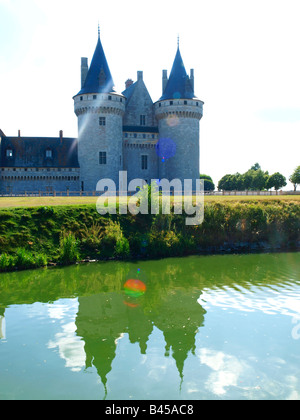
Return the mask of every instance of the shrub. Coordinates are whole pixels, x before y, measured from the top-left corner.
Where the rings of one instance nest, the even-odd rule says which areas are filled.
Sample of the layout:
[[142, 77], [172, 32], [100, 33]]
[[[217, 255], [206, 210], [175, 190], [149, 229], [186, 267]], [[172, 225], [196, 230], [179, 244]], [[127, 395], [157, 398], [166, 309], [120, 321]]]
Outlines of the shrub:
[[101, 242], [103, 234], [103, 227], [98, 225], [98, 224], [93, 223], [91, 227], [87, 227], [86, 224], [84, 227], [81, 231], [81, 241], [82, 247], [88, 251], [97, 251], [100, 247]]
[[23, 269], [34, 268], [35, 266], [35, 259], [32, 253], [23, 248], [18, 248], [16, 254], [15, 266], [18, 268]]
[[123, 234], [119, 223], [115, 223], [111, 221], [105, 228], [101, 242], [101, 256], [106, 257], [111, 257], [114, 255], [117, 242], [121, 240], [123, 238]]
[[149, 234], [149, 252], [151, 256], [156, 257], [162, 257], [173, 256], [178, 255], [182, 253], [180, 241], [178, 237], [175, 232], [171, 231], [166, 232], [162, 231], [160, 232], [153, 232]]
[[79, 260], [79, 242], [72, 233], [65, 233], [65, 232], [61, 234], [60, 239], [59, 257], [58, 259], [60, 263], [64, 264], [64, 265], [73, 263]]
[[35, 255], [35, 263], [36, 267], [43, 267], [47, 266], [48, 260], [46, 255], [44, 254], [40, 254], [40, 253]]
[[5, 253], [4, 253], [0, 255], [0, 271], [7, 271], [13, 268], [14, 264], [14, 257]]
[[129, 242], [126, 237], [121, 237], [123, 238], [118, 239], [115, 246], [114, 253], [115, 256], [124, 258], [128, 257], [130, 253], [130, 249]]

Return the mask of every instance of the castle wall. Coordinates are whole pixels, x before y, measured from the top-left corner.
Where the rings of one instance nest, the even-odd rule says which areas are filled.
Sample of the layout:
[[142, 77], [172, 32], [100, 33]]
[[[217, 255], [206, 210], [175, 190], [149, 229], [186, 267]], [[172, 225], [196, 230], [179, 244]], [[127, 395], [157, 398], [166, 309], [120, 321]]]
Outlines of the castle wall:
[[192, 99], [194, 100], [168, 100], [155, 103], [156, 116], [158, 120], [159, 134], [159, 139], [168, 139], [171, 143], [174, 142], [176, 146], [176, 151], [174, 156], [168, 157], [159, 160], [159, 177], [171, 180], [176, 178], [180, 179], [183, 185], [184, 179], [190, 179], [194, 180], [199, 179], [200, 168], [199, 167], [199, 141], [200, 133], [199, 122], [202, 116], [203, 110], [202, 111], [203, 101]]
[[[149, 185], [152, 179], [158, 179], [158, 158], [155, 149], [155, 145], [156, 141], [151, 141], [148, 143], [140, 141], [132, 141], [125, 139], [123, 148], [124, 164], [124, 168], [127, 172], [128, 183], [133, 179], [137, 178], [144, 179]], [[143, 168], [142, 163], [146, 164], [142, 160], [142, 156], [147, 156], [147, 168]]]
[[79, 168], [5, 168], [1, 168], [0, 173], [0, 194], [22, 194], [32, 192], [50, 192], [57, 191], [55, 192], [79, 191]]
[[[122, 95], [110, 94], [101, 94], [93, 95], [89, 94], [75, 97], [75, 112], [78, 117], [78, 157], [80, 168], [80, 182], [83, 187], [84, 191], [96, 191], [97, 182], [101, 179], [106, 178], [113, 179], [118, 189], [119, 171], [123, 169], [122, 140], [123, 135], [122, 128], [122, 119], [125, 108], [125, 99]], [[100, 153], [102, 154], [102, 160], [101, 162]]]
[[[126, 104], [126, 111], [124, 117], [123, 124], [126, 126], [141, 126], [141, 116], [143, 116], [143, 125], [148, 127], [152, 127], [157, 126], [157, 124], [154, 113], [153, 103], [148, 91], [144, 83], [143, 79], [142, 72], [138, 72], [138, 79], [136, 83], [129, 89], [132, 89], [132, 93], [129, 97]], [[124, 94], [126, 97], [126, 90]]]

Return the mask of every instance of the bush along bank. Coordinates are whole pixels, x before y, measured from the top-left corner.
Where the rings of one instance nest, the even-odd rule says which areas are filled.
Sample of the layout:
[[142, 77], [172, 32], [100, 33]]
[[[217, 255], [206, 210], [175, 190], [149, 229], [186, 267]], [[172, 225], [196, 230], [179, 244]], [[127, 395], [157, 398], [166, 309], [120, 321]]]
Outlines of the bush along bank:
[[72, 264], [81, 261], [115, 259], [158, 258], [208, 253], [268, 250], [268, 251], [300, 249], [300, 207], [298, 202], [278, 199], [270, 201], [257, 201], [211, 202], [205, 203], [204, 221], [201, 225], [185, 226], [186, 215], [169, 214], [145, 215], [120, 214], [100, 216], [93, 205], [5, 209], [0, 210], [0, 271], [6, 271], [56, 265]]

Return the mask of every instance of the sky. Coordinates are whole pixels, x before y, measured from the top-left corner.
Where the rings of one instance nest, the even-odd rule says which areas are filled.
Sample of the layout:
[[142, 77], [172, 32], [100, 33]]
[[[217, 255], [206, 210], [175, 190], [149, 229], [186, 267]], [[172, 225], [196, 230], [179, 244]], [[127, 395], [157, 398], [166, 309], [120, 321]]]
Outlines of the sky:
[[[245, 172], [256, 162], [271, 174], [278, 171], [288, 179], [300, 162], [300, 56], [299, 52], [300, 30], [300, 0], [190, 0], [186, 2], [175, 0], [84, 0], [0, 0], [0, 127], [7, 136], [16, 136], [20, 129], [22, 136], [58, 136], [61, 129], [66, 137], [77, 137], [77, 119], [74, 113], [73, 97], [80, 89], [80, 57], [87, 57], [90, 64], [97, 42], [99, 21], [102, 43], [117, 92], [123, 92], [127, 78], [137, 80], [137, 71], [143, 71], [144, 81], [154, 102], [160, 98], [162, 86], [162, 70], [167, 69], [169, 75], [176, 53], [178, 35], [181, 53], [188, 75], [192, 67], [195, 73], [195, 95], [204, 102], [204, 114], [200, 124], [200, 172], [211, 176], [215, 184], [227, 173]], [[289, 181], [286, 190], [293, 189]]]

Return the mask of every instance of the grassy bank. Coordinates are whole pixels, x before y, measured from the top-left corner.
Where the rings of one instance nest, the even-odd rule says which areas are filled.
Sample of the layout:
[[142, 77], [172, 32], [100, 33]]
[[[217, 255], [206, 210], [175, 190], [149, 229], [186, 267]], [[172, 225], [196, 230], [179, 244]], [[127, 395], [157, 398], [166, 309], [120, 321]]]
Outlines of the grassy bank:
[[0, 209], [0, 271], [12, 270], [16, 268], [23, 269], [44, 266], [48, 264], [69, 264], [80, 260], [118, 258], [153, 258], [201, 253], [247, 251], [262, 249], [274, 250], [283, 249], [298, 249], [300, 242], [300, 209], [299, 200], [293, 197], [265, 199], [253, 197], [249, 197], [232, 200], [206, 200], [205, 207], [204, 222], [198, 226], [185, 226], [185, 215], [130, 215], [112, 215], [100, 216], [96, 211], [95, 204], [7, 208]]

